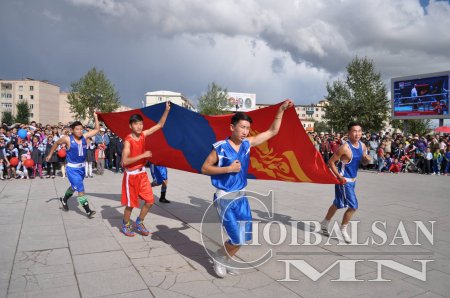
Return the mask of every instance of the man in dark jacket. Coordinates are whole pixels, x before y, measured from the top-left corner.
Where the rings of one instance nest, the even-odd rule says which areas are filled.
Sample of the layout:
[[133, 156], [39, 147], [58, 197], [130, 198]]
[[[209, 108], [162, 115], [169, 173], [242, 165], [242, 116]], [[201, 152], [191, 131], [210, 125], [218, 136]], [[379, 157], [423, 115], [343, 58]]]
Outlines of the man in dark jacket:
[[122, 173], [123, 172], [123, 168], [121, 164], [122, 160], [123, 143], [122, 139], [117, 137], [117, 141], [115, 143], [115, 162], [116, 168], [115, 172], [118, 173], [120, 168], [120, 172]]

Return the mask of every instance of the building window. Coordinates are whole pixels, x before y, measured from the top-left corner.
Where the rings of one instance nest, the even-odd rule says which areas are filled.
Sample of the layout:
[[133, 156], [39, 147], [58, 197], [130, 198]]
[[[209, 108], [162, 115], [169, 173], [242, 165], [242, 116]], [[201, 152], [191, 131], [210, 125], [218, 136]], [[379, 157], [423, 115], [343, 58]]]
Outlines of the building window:
[[8, 109], [11, 109], [12, 107], [12, 103], [3, 103], [1, 104], [2, 108]]
[[303, 124], [304, 127], [306, 127], [306, 124]]
[[29, 107], [31, 109], [35, 108], [34, 107], [34, 104], [30, 104]]
[[305, 117], [305, 114], [302, 114], [302, 117]]
[[34, 86], [29, 86], [29, 90], [32, 91], [34, 90]]
[[316, 107], [316, 111], [319, 111], [318, 107], [317, 109]]
[[19, 87], [19, 91], [23, 91], [23, 86], [21, 84]]
[[34, 113], [30, 113], [30, 118], [33, 118], [34, 117]]
[[33, 100], [34, 99], [34, 95], [30, 95], [30, 99]]
[[19, 99], [23, 99], [23, 95], [19, 95]]
[[320, 117], [318, 116], [320, 115], [316, 114], [316, 118]]

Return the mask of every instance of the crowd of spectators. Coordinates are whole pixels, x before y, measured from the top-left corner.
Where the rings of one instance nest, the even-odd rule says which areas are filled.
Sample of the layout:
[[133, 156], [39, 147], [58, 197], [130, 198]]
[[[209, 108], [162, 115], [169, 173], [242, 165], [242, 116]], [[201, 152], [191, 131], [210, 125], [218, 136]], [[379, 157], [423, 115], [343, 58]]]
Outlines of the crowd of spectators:
[[[70, 128], [69, 124], [48, 125], [32, 122], [28, 125], [17, 123], [9, 126], [4, 123], [0, 128], [0, 180], [11, 179], [22, 179], [66, 177], [64, 146], [59, 146], [48, 163], [45, 159], [52, 146], [61, 136], [70, 134]], [[379, 173], [387, 172], [392, 173], [411, 172], [434, 175], [450, 175], [450, 137], [446, 135], [430, 135], [422, 136], [417, 134], [407, 135], [386, 132], [372, 133], [368, 132], [363, 134], [361, 141], [366, 145], [367, 152], [372, 158], [372, 162], [365, 166], [361, 165], [362, 169], [375, 171]], [[86, 177], [92, 178], [96, 175], [103, 175], [105, 169], [111, 170], [117, 173], [122, 172], [121, 159], [123, 144], [122, 140], [107, 128], [102, 127], [96, 136], [87, 140]], [[326, 162], [348, 138], [344, 133], [314, 133], [308, 133], [315, 147]], [[18, 164], [10, 164], [13, 158], [18, 160]], [[84, 129], [90, 131], [89, 126]]]
[[[45, 178], [66, 177], [65, 166], [66, 162], [64, 146], [59, 146], [48, 163], [45, 159], [53, 144], [62, 136], [70, 134], [70, 128], [69, 124], [65, 125], [62, 122], [57, 125], [43, 125], [32, 121], [29, 125], [17, 123], [10, 125], [2, 124], [0, 127], [0, 180], [11, 179], [22, 179]], [[121, 156], [123, 148], [122, 140], [117, 136], [112, 133], [109, 129], [102, 127], [99, 134], [87, 140], [86, 169], [86, 177], [94, 178], [94, 173], [102, 176], [106, 168], [117, 173], [124, 172], [121, 163]], [[88, 131], [92, 128], [86, 127], [85, 130]]]
[[[372, 157], [372, 162], [366, 166], [360, 165], [363, 169], [375, 171], [378, 173], [388, 172], [389, 173], [412, 172], [423, 174], [438, 175], [450, 175], [450, 139], [448, 135], [424, 135], [414, 134], [406, 135], [399, 133], [380, 132], [376, 133], [367, 132], [362, 135], [361, 141], [365, 144], [367, 149], [367, 153]], [[316, 148], [322, 155], [326, 162], [348, 138], [346, 134], [340, 133], [310, 133], [310, 137]]]

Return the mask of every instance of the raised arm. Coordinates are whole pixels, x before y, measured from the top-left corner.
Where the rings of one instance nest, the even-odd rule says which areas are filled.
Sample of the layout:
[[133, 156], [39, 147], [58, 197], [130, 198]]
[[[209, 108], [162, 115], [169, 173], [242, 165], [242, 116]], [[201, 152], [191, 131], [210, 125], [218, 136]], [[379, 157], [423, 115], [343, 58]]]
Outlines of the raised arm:
[[100, 130], [100, 126], [99, 124], [98, 117], [97, 113], [94, 113], [95, 125], [94, 129], [90, 131], [85, 133], [84, 136], [87, 139], [94, 136], [98, 134]]
[[150, 128], [144, 131], [143, 132], [145, 137], [146, 137], [152, 134], [163, 127], [165, 123], [168, 116], [169, 110], [170, 112], [171, 105], [170, 101], [167, 101], [166, 104], [166, 108], [158, 123]]
[[49, 153], [46, 158], [46, 161], [49, 162], [54, 152], [58, 146], [65, 143], [68, 149], [70, 145], [69, 138], [68, 136], [63, 136], [57, 140], [52, 146]]
[[146, 151], [143, 153], [139, 155], [134, 157], [130, 157], [130, 144], [128, 141], [124, 141], [124, 147], [122, 153], [122, 161], [124, 166], [126, 166], [130, 164], [132, 164], [142, 159], [146, 159], [152, 156], [152, 155], [151, 151]]
[[280, 107], [270, 127], [267, 131], [261, 133], [253, 137], [247, 137], [250, 142], [251, 146], [257, 146], [265, 142], [276, 135], [277, 135], [281, 125], [282, 116], [283, 116], [285, 110], [293, 106], [293, 102], [289, 99], [284, 101], [284, 102]]
[[218, 161], [218, 157], [216, 151], [212, 150], [206, 159], [203, 165], [202, 164], [201, 172], [206, 175], [217, 175], [231, 173], [235, 173], [240, 172], [241, 168], [241, 163], [237, 160], [236, 160], [229, 166], [225, 167], [221, 167], [217, 166]]

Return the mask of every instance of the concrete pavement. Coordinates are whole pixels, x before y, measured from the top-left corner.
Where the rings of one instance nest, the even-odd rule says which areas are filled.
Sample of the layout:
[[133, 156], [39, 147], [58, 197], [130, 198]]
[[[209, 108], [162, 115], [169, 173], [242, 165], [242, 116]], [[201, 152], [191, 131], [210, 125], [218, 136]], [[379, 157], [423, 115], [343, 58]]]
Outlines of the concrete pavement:
[[[241, 271], [240, 275], [220, 279], [213, 273], [211, 260], [203, 248], [200, 235], [201, 222], [204, 212], [211, 202], [214, 190], [208, 177], [169, 169], [168, 204], [156, 203], [146, 220], [146, 226], [155, 232], [149, 236], [126, 237], [119, 231], [124, 208], [120, 206], [121, 175], [106, 171], [105, 175], [86, 179], [85, 184], [90, 203], [97, 212], [94, 219], [88, 219], [73, 197], [69, 202], [70, 212], [62, 212], [58, 199], [69, 185], [64, 178], [26, 180], [0, 181], [0, 297], [254, 297], [450, 297], [450, 291], [450, 177], [409, 174], [388, 174], [360, 173], [356, 191], [361, 205], [353, 220], [359, 220], [358, 235], [361, 243], [371, 236], [376, 243], [381, 241], [370, 228], [375, 221], [386, 222], [387, 241], [385, 245], [370, 244], [358, 246], [338, 245], [338, 239], [331, 239], [328, 246], [325, 238], [317, 245], [289, 245], [293, 237], [300, 243], [305, 242], [305, 226], [302, 222], [293, 230], [287, 229], [287, 240], [277, 246], [264, 243], [260, 246], [243, 247], [238, 254], [240, 259], [249, 261], [272, 247], [273, 258], [260, 267]], [[334, 185], [301, 184], [267, 181], [250, 181], [247, 189], [263, 193], [273, 189], [275, 196], [274, 220], [287, 226], [293, 221], [322, 220], [334, 194]], [[286, 260], [302, 259], [321, 273], [338, 260], [360, 260], [356, 266], [355, 276], [361, 281], [331, 281], [340, 278], [339, 266], [332, 267], [315, 282], [293, 266], [288, 266], [291, 281], [286, 281]], [[382, 266], [382, 277], [391, 281], [369, 281], [378, 278], [378, 263], [367, 260], [392, 260], [419, 272], [422, 266], [413, 260], [434, 260], [426, 264], [426, 282], [407, 274]], [[432, 245], [421, 232], [416, 240], [417, 225], [413, 221], [422, 221], [429, 229], [434, 221]], [[252, 204], [254, 218], [262, 221], [259, 226], [261, 235], [268, 221], [261, 206]], [[405, 231], [414, 245], [399, 245], [405, 241], [399, 223], [404, 223]], [[277, 242], [278, 224], [270, 227], [273, 242]], [[334, 219], [340, 221], [343, 212], [339, 210]], [[136, 218], [138, 211], [134, 209], [132, 219]], [[160, 188], [154, 188], [156, 199]], [[395, 245], [387, 245], [396, 237]]]

